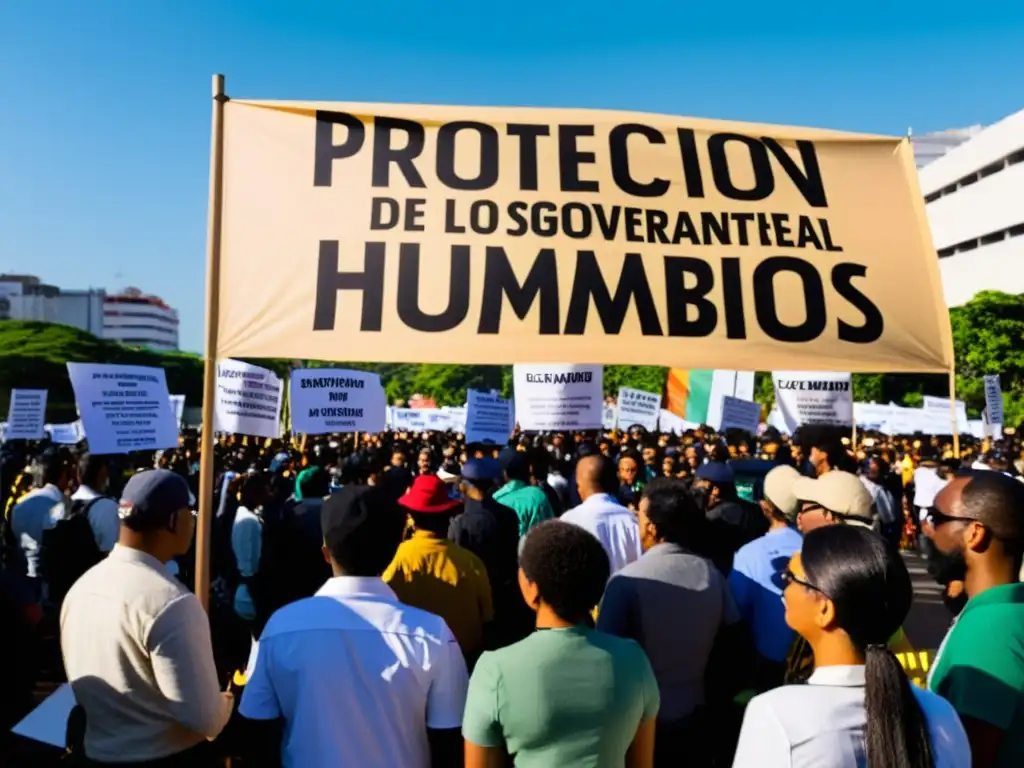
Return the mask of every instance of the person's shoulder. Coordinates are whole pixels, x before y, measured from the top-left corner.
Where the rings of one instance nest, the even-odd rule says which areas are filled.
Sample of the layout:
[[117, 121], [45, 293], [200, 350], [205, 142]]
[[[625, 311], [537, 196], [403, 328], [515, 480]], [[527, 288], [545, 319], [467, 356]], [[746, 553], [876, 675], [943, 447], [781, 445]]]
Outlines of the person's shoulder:
[[954, 722], [959, 726], [960, 722], [958, 714], [952, 704], [946, 699], [935, 693], [917, 685], [912, 685], [911, 688], [930, 728], [935, 728], [944, 723]]

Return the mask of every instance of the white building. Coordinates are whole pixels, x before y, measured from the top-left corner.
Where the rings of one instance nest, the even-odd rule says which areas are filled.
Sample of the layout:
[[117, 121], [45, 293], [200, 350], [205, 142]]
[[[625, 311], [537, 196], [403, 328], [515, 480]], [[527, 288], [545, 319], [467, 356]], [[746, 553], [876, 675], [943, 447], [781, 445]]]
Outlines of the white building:
[[129, 288], [119, 294], [108, 294], [105, 298], [103, 310], [104, 324], [103, 337], [129, 346], [149, 348], [158, 351], [178, 350], [179, 346], [179, 319], [177, 310], [170, 307], [158, 297], [144, 294], [138, 288]]
[[974, 137], [984, 130], [984, 126], [979, 124], [965, 128], [945, 130], [911, 137], [916, 164], [919, 169], [929, 164], [954, 148]]
[[105, 293], [102, 289], [66, 290], [41, 282], [37, 277], [25, 275], [0, 275], [0, 319], [38, 321], [72, 326], [89, 332], [97, 336], [104, 336], [104, 305]]
[[1024, 293], [1024, 109], [978, 132], [919, 170], [919, 178], [942, 275], [945, 297], [948, 306], [962, 305], [981, 290], [997, 290], [1009, 293]]

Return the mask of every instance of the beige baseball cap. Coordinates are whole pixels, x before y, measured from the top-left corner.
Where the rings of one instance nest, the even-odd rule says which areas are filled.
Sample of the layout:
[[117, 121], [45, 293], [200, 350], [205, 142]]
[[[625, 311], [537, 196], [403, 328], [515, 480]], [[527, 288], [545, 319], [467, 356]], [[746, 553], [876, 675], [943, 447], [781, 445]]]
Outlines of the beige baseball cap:
[[779, 465], [768, 472], [765, 476], [763, 483], [763, 496], [782, 512], [787, 520], [794, 521], [800, 508], [800, 503], [793, 491], [794, 485], [802, 476], [794, 467], [787, 465]]
[[874, 524], [875, 514], [872, 497], [858, 476], [844, 471], [832, 470], [817, 478], [800, 477], [793, 485], [793, 493], [800, 502], [808, 502], [820, 505], [848, 524], [857, 525], [870, 528]]

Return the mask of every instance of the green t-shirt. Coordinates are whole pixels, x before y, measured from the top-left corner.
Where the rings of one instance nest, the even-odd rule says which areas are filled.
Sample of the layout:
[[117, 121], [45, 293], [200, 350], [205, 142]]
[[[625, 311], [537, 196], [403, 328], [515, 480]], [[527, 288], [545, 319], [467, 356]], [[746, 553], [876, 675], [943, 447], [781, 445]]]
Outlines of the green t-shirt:
[[655, 717], [660, 704], [658, 686], [646, 654], [636, 642], [580, 626], [566, 629], [538, 630], [517, 644], [481, 656], [471, 677], [463, 723], [464, 739], [479, 746], [504, 748], [515, 757], [516, 768], [552, 768], [559, 765], [577, 768], [621, 768], [641, 720]]
[[970, 599], [947, 635], [940, 648], [929, 678], [929, 689], [947, 699], [961, 716], [980, 720], [1004, 731], [1006, 736], [998, 754], [996, 765], [1017, 768], [1024, 765], [1024, 584], [1012, 584], [991, 588]]

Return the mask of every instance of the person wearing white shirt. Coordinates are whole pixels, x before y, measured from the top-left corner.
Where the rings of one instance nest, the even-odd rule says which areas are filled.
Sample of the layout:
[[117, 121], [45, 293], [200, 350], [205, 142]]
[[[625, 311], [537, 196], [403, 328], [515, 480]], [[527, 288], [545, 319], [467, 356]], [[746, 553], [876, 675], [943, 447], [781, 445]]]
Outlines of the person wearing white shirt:
[[40, 603], [45, 599], [46, 591], [40, 567], [43, 534], [67, 514], [70, 505], [65, 495], [73, 475], [70, 452], [61, 448], [45, 452], [37, 458], [33, 469], [35, 477], [36, 488], [21, 499], [13, 508], [10, 515], [11, 531], [22, 558], [16, 568], [17, 575], [24, 579], [26, 589], [33, 600]]
[[402, 604], [380, 577], [392, 560], [403, 535], [406, 514], [383, 488], [347, 485], [324, 501], [321, 514], [325, 556], [334, 574], [314, 596], [286, 605], [271, 616], [259, 639], [239, 709], [247, 736], [243, 741], [250, 757], [279, 751], [284, 768], [426, 768], [461, 764], [462, 740], [460, 731], [469, 678], [459, 645], [442, 617]]
[[971, 756], [966, 733], [953, 707], [942, 698], [911, 684], [887, 643], [905, 621], [913, 599], [912, 582], [901, 557], [876, 534], [862, 527], [825, 526], [807, 533], [800, 553], [795, 554], [783, 575], [787, 624], [807, 640], [813, 650], [816, 667], [807, 684], [784, 686], [754, 697], [747, 706], [732, 768], [790, 768], [800, 766], [830, 768], [970, 768]]
[[118, 541], [120, 526], [117, 500], [105, 495], [109, 482], [109, 457], [84, 452], [78, 460], [79, 487], [71, 496], [72, 503], [81, 501], [86, 507], [86, 514], [98, 548], [103, 553], [109, 553]]
[[560, 520], [582, 527], [596, 537], [608, 555], [612, 574], [640, 558], [642, 551], [639, 526], [636, 515], [618, 502], [614, 495], [618, 488], [617, 466], [601, 454], [581, 458], [576, 467], [576, 482], [582, 503], [562, 516]]
[[231, 544], [240, 580], [233, 598], [233, 607], [237, 615], [248, 622], [256, 619], [256, 609], [249, 586], [258, 573], [261, 560], [263, 524], [260, 511], [267, 495], [267, 486], [265, 478], [258, 474], [250, 474], [244, 478], [238, 492], [239, 500], [231, 530]]

